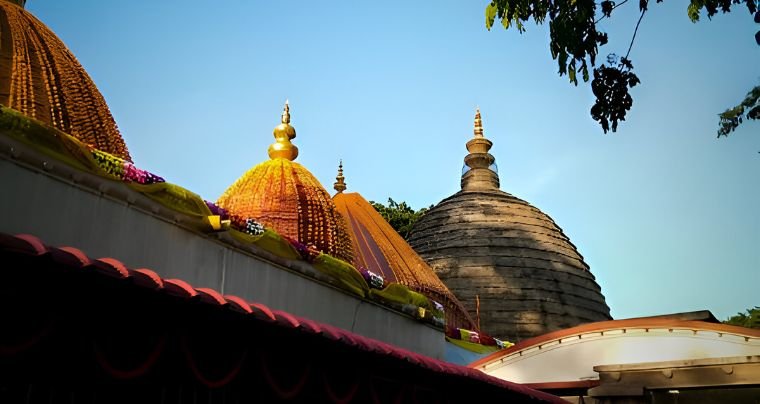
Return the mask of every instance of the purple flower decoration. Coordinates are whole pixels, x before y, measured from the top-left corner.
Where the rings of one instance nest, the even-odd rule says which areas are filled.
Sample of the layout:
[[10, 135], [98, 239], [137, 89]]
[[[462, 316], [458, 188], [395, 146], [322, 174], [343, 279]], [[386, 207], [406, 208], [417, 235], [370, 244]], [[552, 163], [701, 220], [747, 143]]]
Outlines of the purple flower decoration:
[[124, 161], [123, 164], [123, 180], [127, 182], [133, 182], [145, 185], [165, 182], [164, 179], [147, 171], [137, 168], [134, 164]]
[[371, 288], [378, 289], [383, 289], [385, 284], [384, 280], [382, 276], [362, 267], [358, 270], [364, 278], [367, 283]]
[[204, 200], [204, 201], [209, 209], [212, 213], [212, 215], [216, 215], [221, 217], [222, 220], [226, 220], [230, 219], [230, 216], [228, 211], [227, 210], [220, 207], [214, 203], [206, 200]]
[[321, 253], [316, 247], [304, 244], [299, 241], [286, 236], [283, 236], [296, 250], [303, 259], [308, 262], [312, 263]]

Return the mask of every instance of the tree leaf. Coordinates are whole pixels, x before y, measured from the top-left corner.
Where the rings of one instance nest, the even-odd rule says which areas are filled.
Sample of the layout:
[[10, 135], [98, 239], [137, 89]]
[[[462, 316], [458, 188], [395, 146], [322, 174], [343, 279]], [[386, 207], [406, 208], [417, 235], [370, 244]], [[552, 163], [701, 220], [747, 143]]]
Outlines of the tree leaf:
[[485, 11], [486, 27], [489, 31], [491, 29], [494, 23], [497, 13], [497, 9], [498, 11], [496, 4], [493, 2], [487, 6]]

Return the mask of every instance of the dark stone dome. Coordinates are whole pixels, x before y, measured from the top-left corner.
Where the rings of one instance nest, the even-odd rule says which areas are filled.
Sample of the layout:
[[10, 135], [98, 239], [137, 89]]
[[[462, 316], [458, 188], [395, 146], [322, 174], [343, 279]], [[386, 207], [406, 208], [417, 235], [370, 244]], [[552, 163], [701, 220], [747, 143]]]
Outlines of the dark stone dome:
[[[475, 319], [477, 295], [480, 302], [480, 324], [482, 332], [511, 341], [516, 341], [584, 323], [611, 319], [608, 307], [598, 285], [583, 258], [558, 225], [547, 215], [527, 202], [500, 190], [498, 175], [487, 167], [495, 160], [485, 150], [472, 150], [465, 161], [469, 168], [462, 177], [463, 190], [445, 199], [431, 209], [415, 224], [409, 243], [427, 262], [451, 291], [456, 295]], [[488, 154], [489, 158], [474, 159], [472, 154]], [[476, 139], [486, 139], [477, 136], [478, 119], [476, 119]]]

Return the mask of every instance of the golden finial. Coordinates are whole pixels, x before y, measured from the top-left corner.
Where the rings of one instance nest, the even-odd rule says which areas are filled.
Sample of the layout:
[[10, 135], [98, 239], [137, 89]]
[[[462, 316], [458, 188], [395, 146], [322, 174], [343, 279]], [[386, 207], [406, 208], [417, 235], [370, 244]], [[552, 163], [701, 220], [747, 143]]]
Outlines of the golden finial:
[[484, 137], [481, 116], [479, 108], [477, 107], [474, 122], [474, 137], [466, 143], [466, 147], [469, 153], [464, 160], [465, 165], [468, 167], [463, 174], [461, 184], [464, 191], [474, 190], [491, 190], [499, 188], [499, 181], [498, 174], [493, 167], [495, 159], [489, 152], [492, 146], [492, 142]]
[[276, 127], [273, 132], [275, 138], [275, 142], [269, 146], [268, 152], [270, 159], [283, 158], [290, 160], [295, 160], [298, 155], [298, 148], [290, 142], [296, 137], [296, 131], [290, 124], [290, 115], [289, 102], [286, 100], [281, 117], [281, 124]]
[[286, 99], [283, 112], [281, 116], [281, 123], [285, 124], [289, 124], [290, 122], [289, 99]]
[[481, 114], [479, 108], [480, 107], [476, 107], [476, 112], [474, 122], [474, 136], [477, 137], [483, 137], [484, 133], [482, 125]]
[[339, 164], [338, 173], [336, 177], [336, 181], [334, 184], [334, 189], [339, 193], [341, 193], [347, 189], [345, 182], [344, 183], [345, 178], [343, 174], [342, 159], [341, 159]]

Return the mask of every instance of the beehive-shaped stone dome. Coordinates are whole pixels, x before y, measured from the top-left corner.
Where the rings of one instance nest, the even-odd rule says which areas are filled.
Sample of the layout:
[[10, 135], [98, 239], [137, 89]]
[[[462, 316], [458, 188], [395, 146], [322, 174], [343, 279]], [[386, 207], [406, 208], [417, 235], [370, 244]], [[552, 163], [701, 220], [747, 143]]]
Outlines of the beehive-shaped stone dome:
[[296, 137], [295, 130], [290, 124], [289, 106], [286, 102], [281, 124], [274, 129], [275, 142], [269, 149], [270, 159], [252, 168], [231, 185], [217, 201], [219, 206], [229, 211], [231, 215], [241, 219], [252, 218], [273, 229], [280, 234], [316, 248], [321, 251], [349, 262], [353, 260], [353, 251], [346, 227], [330, 196], [320, 183], [305, 167], [293, 161], [298, 156], [298, 149], [289, 141]]
[[480, 324], [483, 331], [498, 338], [516, 341], [583, 323], [610, 319], [609, 310], [600, 289], [583, 258], [561, 229], [549, 216], [530, 204], [499, 189], [499, 178], [494, 165], [495, 159], [488, 153], [492, 143], [483, 137], [479, 110], [476, 115], [475, 137], [467, 144], [470, 153], [465, 159], [466, 168], [462, 178], [462, 190], [447, 198], [431, 209], [415, 224], [409, 243], [428, 263], [475, 318], [478, 299]]
[[54, 127], [96, 148], [131, 161], [128, 150], [104, 99], [87, 73], [59, 38], [46, 26], [23, 8], [24, 0], [9, 1], [0, 0], [0, 104], [11, 108]]
[[371, 204], [358, 193], [343, 193], [346, 189], [341, 164], [335, 188], [338, 193], [332, 198], [338, 210], [347, 223], [347, 228], [352, 242], [354, 254], [353, 265], [358, 268], [365, 268], [383, 276], [386, 281], [400, 283], [444, 305], [447, 325], [470, 329], [474, 328], [474, 322], [462, 305], [426, 263], [376, 210]]

